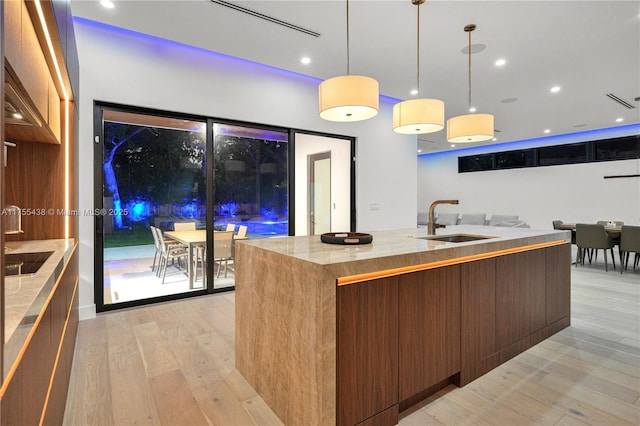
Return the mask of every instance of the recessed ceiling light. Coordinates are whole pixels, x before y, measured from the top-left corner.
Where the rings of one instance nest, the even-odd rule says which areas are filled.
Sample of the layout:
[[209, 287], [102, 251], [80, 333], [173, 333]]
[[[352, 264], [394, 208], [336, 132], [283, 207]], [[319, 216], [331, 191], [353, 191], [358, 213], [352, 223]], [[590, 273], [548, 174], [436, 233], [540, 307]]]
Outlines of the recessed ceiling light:
[[550, 133], [551, 132], [550, 129], [545, 129], [544, 132], [546, 134]]
[[410, 93], [412, 95], [416, 95], [418, 94], [418, 90], [416, 89], [412, 89]]
[[422, 149], [418, 149], [418, 153], [421, 153], [422, 151]]
[[623, 118], [618, 118], [614, 121], [618, 122], [622, 122], [623, 120]]
[[451, 147], [455, 147], [456, 145], [455, 144], [451, 144]]
[[476, 108], [474, 107], [470, 107], [469, 110], [469, 112], [474, 113], [472, 112], [476, 112]]
[[306, 56], [301, 58], [301, 63], [306, 65], [309, 64], [310, 64], [311, 60], [309, 57]]
[[498, 59], [495, 63], [495, 65], [501, 67], [499, 66], [504, 66], [506, 64], [506, 60], [504, 59]]
[[553, 86], [550, 90], [551, 93], [556, 93], [560, 91], [561, 89], [561, 87], [559, 86]]
[[19, 112], [16, 112], [12, 114], [13, 118], [20, 120], [23, 119], [22, 113], [21, 115]]
[[497, 138], [493, 137], [495, 138], [492, 138], [492, 141], [497, 141]]
[[100, 3], [103, 7], [111, 9], [115, 7], [115, 4], [110, 0], [101, 0]]

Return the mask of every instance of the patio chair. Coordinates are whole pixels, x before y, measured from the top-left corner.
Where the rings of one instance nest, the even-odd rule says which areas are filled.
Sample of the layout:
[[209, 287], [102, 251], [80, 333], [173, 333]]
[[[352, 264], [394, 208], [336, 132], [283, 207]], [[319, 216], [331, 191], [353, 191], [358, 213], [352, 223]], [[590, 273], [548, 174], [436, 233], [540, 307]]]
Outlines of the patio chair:
[[234, 231], [221, 231], [214, 233], [213, 248], [214, 263], [218, 265], [218, 269], [216, 277], [219, 277], [222, 268], [222, 264], [224, 261], [225, 269], [225, 279], [227, 276], [228, 262], [233, 259], [233, 243]]
[[235, 224], [231, 223], [228, 223], [226, 226], [226, 231], [235, 231]]
[[237, 238], [245, 238], [247, 233], [248, 227], [244, 225], [240, 225], [238, 229]]
[[194, 222], [175, 222], [174, 225], [174, 231], [185, 231], [196, 230], [196, 223]]
[[160, 259], [157, 272], [158, 277], [162, 276], [162, 285], [164, 283], [169, 260], [173, 263], [177, 258], [178, 262], [180, 266], [180, 260], [185, 260], [185, 264], [187, 264], [188, 252], [188, 246], [181, 244], [167, 243], [163, 237], [160, 229], [154, 227], [161, 250], [160, 251]]
[[154, 240], [155, 251], [152, 266], [152, 271], [156, 270], [155, 269], [157, 259], [159, 262], [159, 257], [161, 253], [162, 248], [161, 248], [160, 244], [156, 230], [157, 229], [156, 227], [151, 225], [150, 228], [151, 233]]

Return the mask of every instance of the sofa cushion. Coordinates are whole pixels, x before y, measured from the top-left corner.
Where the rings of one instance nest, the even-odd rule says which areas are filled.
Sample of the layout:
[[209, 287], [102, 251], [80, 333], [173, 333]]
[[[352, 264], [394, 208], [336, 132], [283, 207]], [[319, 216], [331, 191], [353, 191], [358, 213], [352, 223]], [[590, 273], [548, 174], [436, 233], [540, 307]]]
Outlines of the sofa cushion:
[[486, 215], [487, 214], [463, 214], [462, 219], [461, 217], [460, 225], [485, 225]]
[[436, 224], [445, 225], [456, 225], [458, 220], [459, 214], [457, 213], [439, 213], [436, 220]]
[[427, 225], [429, 220], [429, 216], [428, 212], [419, 212], [417, 216], [417, 224], [420, 225]]
[[509, 222], [518, 220], [519, 216], [517, 215], [498, 215], [494, 214], [491, 218], [489, 224], [491, 226], [497, 226], [502, 223], [505, 222]]

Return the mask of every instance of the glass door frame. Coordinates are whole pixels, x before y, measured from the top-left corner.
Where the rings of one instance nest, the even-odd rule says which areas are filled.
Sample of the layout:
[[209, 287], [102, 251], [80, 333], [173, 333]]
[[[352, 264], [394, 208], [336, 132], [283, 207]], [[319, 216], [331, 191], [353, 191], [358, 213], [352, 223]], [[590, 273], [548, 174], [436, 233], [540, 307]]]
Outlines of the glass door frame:
[[[350, 203], [350, 232], [356, 232], [356, 226], [357, 224], [356, 217], [356, 142], [357, 138], [349, 136], [326, 133], [294, 128], [290, 129], [289, 142], [291, 145], [289, 152], [289, 183], [288, 187], [289, 195], [289, 236], [295, 235], [295, 219], [296, 215], [295, 206], [295, 188], [296, 184], [295, 179], [296, 163], [295, 165], [296, 134], [300, 134], [325, 137], [335, 139], [342, 139], [350, 142]], [[306, 186], [306, 181], [298, 184]]]
[[[109, 304], [104, 304], [104, 237], [103, 233], [104, 219], [102, 215], [94, 214], [94, 302], [98, 313], [191, 297], [200, 296], [215, 292], [213, 288], [213, 276], [212, 271], [207, 270], [207, 285], [204, 289], [129, 301]], [[209, 119], [206, 117], [124, 105], [106, 102], [94, 101], [94, 201], [94, 213], [103, 210], [103, 193], [104, 171], [102, 165], [104, 161], [104, 128], [103, 113], [104, 109], [131, 113], [198, 121], [209, 124]], [[207, 132], [205, 143], [206, 174], [208, 179], [212, 162], [208, 160], [213, 153], [211, 132]], [[206, 215], [207, 224], [210, 219], [209, 202], [214, 197], [207, 192], [206, 201], [207, 208]], [[207, 231], [207, 245], [212, 237]], [[236, 287], [231, 287], [216, 291], [228, 291]], [[208, 259], [212, 251], [208, 251]], [[211, 184], [207, 180], [207, 187]], [[207, 226], [207, 230], [211, 227]]]

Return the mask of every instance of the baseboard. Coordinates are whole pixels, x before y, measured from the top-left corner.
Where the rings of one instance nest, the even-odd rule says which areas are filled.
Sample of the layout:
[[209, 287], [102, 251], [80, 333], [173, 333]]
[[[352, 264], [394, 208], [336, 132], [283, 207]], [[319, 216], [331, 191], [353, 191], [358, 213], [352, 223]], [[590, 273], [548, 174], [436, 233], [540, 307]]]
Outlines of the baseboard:
[[90, 305], [86, 305], [86, 306], [79, 307], [79, 319], [80, 321], [88, 319], [91, 319], [96, 317], [96, 307], [95, 303]]

